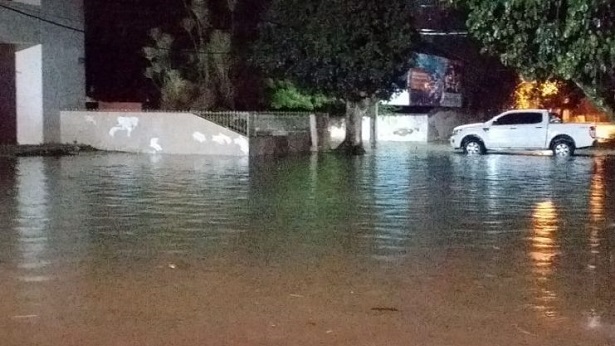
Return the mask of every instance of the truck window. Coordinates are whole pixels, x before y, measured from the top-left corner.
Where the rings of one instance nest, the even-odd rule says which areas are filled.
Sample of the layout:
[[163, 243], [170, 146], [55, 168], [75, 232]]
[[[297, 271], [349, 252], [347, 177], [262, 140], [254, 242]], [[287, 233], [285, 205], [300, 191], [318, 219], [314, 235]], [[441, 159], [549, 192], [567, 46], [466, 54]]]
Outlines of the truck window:
[[521, 123], [519, 124], [537, 124], [542, 123], [543, 119], [543, 114], [541, 113], [523, 113], [523, 118]]
[[519, 112], [521, 113], [511, 113], [497, 119], [492, 125], [516, 125], [537, 124], [542, 123], [543, 119], [542, 113]]
[[549, 113], [549, 122], [552, 123], [562, 123], [562, 120], [557, 114], [553, 113]]
[[501, 117], [494, 121], [493, 125], [512, 125], [517, 124], [518, 118], [517, 119], [518, 114], [516, 113], [512, 113]]

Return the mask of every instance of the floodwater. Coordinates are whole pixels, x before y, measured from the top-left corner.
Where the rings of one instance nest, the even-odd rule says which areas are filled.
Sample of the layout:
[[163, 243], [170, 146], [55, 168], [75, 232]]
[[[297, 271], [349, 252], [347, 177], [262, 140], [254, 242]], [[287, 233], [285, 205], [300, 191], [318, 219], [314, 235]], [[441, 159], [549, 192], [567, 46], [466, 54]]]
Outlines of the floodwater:
[[565, 160], [547, 156], [495, 155], [468, 158], [448, 151], [398, 144], [383, 146], [362, 158], [345, 158], [329, 155], [249, 162], [245, 159], [117, 154], [85, 154], [76, 157], [0, 159], [0, 345], [514, 345], [615, 345], [615, 157], [577, 157]]

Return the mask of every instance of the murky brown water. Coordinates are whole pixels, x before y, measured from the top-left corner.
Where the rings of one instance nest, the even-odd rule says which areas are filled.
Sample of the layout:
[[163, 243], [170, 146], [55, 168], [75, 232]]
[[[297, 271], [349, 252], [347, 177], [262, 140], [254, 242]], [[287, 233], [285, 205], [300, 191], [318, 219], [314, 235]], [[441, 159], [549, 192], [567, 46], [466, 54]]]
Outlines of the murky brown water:
[[0, 345], [547, 345], [615, 345], [615, 194], [615, 159], [582, 157], [562, 161], [551, 157], [492, 155], [473, 159], [442, 151], [415, 150], [413, 145], [390, 145], [362, 158], [346, 159], [334, 156], [308, 157], [249, 163], [242, 159], [114, 154], [96, 154], [62, 158], [27, 158], [0, 162]]

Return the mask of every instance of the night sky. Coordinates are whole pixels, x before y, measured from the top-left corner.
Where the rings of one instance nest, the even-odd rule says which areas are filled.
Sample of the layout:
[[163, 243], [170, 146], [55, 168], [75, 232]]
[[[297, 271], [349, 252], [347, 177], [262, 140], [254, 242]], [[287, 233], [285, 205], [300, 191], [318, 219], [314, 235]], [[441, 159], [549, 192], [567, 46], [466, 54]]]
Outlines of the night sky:
[[141, 49], [148, 42], [148, 30], [166, 23], [176, 22], [180, 16], [181, 6], [169, 6], [170, 0], [91, 0], [86, 2], [85, 13], [86, 17], [86, 27], [87, 85], [88, 95], [96, 99], [107, 101], [142, 101], [148, 96], [147, 92], [152, 92], [150, 84], [143, 76], [146, 61], [141, 54]]
[[[156, 89], [143, 75], [147, 62], [142, 55], [141, 50], [149, 41], [148, 34], [149, 30], [156, 27], [169, 27], [178, 23], [186, 14], [183, 0], [85, 0], [86, 29], [87, 83], [88, 96], [101, 101], [133, 101], [140, 102], [156, 98]], [[240, 0], [236, 10], [235, 37], [236, 44], [245, 45], [255, 38], [256, 26], [266, 0]], [[217, 28], [227, 28], [230, 21], [229, 14], [219, 10], [223, 0], [211, 0], [212, 25]]]

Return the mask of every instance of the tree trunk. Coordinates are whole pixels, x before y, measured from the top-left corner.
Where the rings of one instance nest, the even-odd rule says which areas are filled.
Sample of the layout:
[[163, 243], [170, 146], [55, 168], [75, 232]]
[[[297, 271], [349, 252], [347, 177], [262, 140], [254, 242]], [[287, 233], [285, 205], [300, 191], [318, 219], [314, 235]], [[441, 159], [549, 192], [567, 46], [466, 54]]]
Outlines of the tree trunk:
[[370, 127], [370, 144], [372, 149], [376, 149], [377, 139], [377, 131], [378, 109], [378, 102], [373, 102], [370, 107], [369, 111], [371, 120]]
[[613, 121], [615, 118], [615, 90], [610, 90], [610, 88], [606, 88], [598, 86], [592, 86], [588, 83], [585, 83], [581, 81], [574, 81], [577, 85], [583, 92], [585, 95], [597, 109], [602, 111], [607, 114], [608, 118]]
[[345, 139], [336, 150], [349, 155], [363, 155], [365, 152], [362, 139], [362, 121], [364, 116], [369, 116], [369, 111], [377, 100], [369, 98], [364, 98], [357, 102], [346, 101], [346, 134]]

